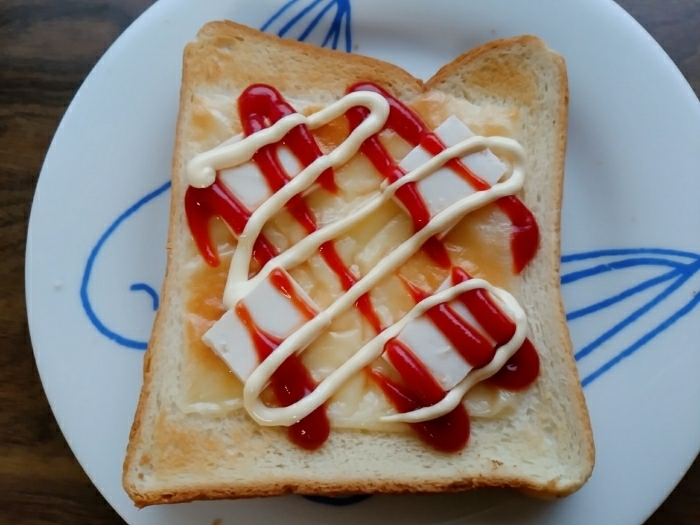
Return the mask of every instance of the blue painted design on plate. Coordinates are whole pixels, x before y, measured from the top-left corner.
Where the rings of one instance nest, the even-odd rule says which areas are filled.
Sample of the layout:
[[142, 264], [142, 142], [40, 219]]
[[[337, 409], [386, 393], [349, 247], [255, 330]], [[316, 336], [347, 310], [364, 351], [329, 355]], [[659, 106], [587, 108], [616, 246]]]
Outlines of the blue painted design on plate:
[[[133, 349], [145, 350], [148, 342], [135, 340], [121, 335], [107, 327], [94, 311], [89, 296], [88, 289], [96, 258], [105, 244], [115, 232], [121, 226], [137, 211], [170, 188], [171, 183], [167, 182], [137, 201], [119, 216], [107, 229], [101, 236], [89, 254], [81, 281], [80, 294], [81, 302], [85, 312], [90, 321], [101, 334], [122, 346]], [[152, 297], [155, 311], [158, 305], [158, 296], [153, 287], [143, 283], [135, 283], [129, 289], [133, 291], [144, 291]]]
[[563, 268], [575, 263], [583, 264], [583, 269], [562, 273], [561, 282], [565, 286], [613, 272], [622, 272], [629, 269], [663, 270], [659, 275], [655, 275], [586, 306], [569, 312], [566, 319], [570, 323], [622, 304], [627, 300], [631, 304], [645, 292], [664, 285], [662, 290], [649, 298], [643, 297], [641, 306], [625, 308], [624, 317], [576, 352], [575, 357], [579, 362], [591, 355], [603, 345], [638, 321], [644, 322], [644, 317], [652, 311], [662, 311], [666, 302], [680, 293], [688, 294], [681, 299], [681, 306], [671, 306], [670, 311], [660, 314], [661, 319], [651, 322], [649, 329], [631, 343], [619, 348], [603, 363], [582, 378], [582, 386], [587, 386], [637, 351], [695, 309], [700, 301], [700, 293], [683, 288], [693, 277], [700, 274], [700, 254], [683, 251], [653, 248], [602, 250], [573, 254], [562, 257]]
[[274, 33], [281, 37], [285, 37], [316, 44], [322, 47], [329, 47], [335, 50], [343, 49], [347, 52], [352, 52], [351, 9], [350, 0], [289, 0], [262, 25], [261, 30]]
[[153, 304], [153, 311], [157, 311], [159, 304], [159, 298], [158, 294], [154, 288], [145, 283], [135, 283], [130, 286], [130, 291], [143, 291], [147, 293], [151, 297]]

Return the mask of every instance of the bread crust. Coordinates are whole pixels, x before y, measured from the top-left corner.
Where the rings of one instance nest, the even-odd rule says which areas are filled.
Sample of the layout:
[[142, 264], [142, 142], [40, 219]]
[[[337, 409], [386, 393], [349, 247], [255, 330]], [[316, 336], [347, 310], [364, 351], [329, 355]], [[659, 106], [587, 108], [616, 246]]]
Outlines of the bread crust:
[[[162, 299], [144, 361], [144, 382], [130, 435], [123, 471], [123, 487], [137, 506], [207, 499], [243, 498], [286, 494], [335, 495], [362, 493], [433, 492], [458, 491], [481, 487], [511, 487], [539, 497], [563, 497], [582, 487], [592, 472], [594, 457], [592, 433], [567, 330], [559, 286], [559, 240], [568, 100], [568, 85], [564, 60], [536, 37], [529, 36], [493, 41], [465, 53], [443, 67], [425, 84], [400, 68], [375, 59], [332, 51], [268, 35], [232, 22], [222, 21], [206, 24], [184, 51], [184, 62], [173, 169], [166, 275], [161, 293]], [[192, 442], [209, 435], [195, 429], [205, 424], [198, 416], [177, 416], [167, 412], [168, 400], [157, 372], [166, 369], [178, 351], [168, 339], [168, 329], [178, 322], [175, 304], [180, 291], [178, 255], [191, 240], [183, 218], [184, 166], [188, 154], [186, 140], [192, 103], [197, 90], [212, 89], [230, 95], [255, 82], [272, 84], [287, 97], [309, 99], [325, 104], [341, 98], [349, 85], [361, 81], [376, 82], [406, 102], [429, 90], [443, 91], [478, 104], [487, 101], [535, 112], [544, 104], [553, 116], [553, 129], [543, 131], [553, 140], [548, 192], [550, 209], [544, 217], [549, 238], [545, 249], [540, 250], [534, 263], [548, 268], [544, 277], [526, 270], [522, 279], [546, 283], [555, 299], [550, 311], [557, 335], [555, 369], [563, 375], [557, 382], [572, 414], [566, 438], [577, 440], [575, 448], [579, 456], [569, 467], [571, 475], [555, 472], [545, 480], [520, 472], [518, 467], [493, 460], [491, 468], [473, 472], [458, 467], [451, 475], [438, 477], [414, 473], [393, 479], [381, 478], [354, 479], [319, 471], [310, 476], [297, 472], [266, 479], [217, 476], [206, 477], [206, 465], [196, 469], [192, 467], [198, 452]], [[265, 428], [261, 438], [253, 436], [253, 424], [239, 421], [222, 423], [225, 432], [205, 443], [212, 450], [227, 454], [234, 443], [245, 454], [255, 455], [248, 449], [275, 445], [293, 455], [318, 454], [285, 448], [283, 433]], [[445, 455], [419, 447], [411, 436], [377, 437], [355, 432], [359, 450], [373, 439], [429, 455], [437, 462], [445, 461]], [[538, 76], [527, 60], [543, 61], [556, 79], [556, 104], [542, 100], [537, 88]], [[175, 444], [172, 460], [161, 474], [152, 457]], [[335, 430], [325, 448], [337, 446], [349, 433]], [[240, 428], [245, 444], [224, 434]], [[323, 458], [319, 465], [333, 464]], [[527, 206], [531, 195], [523, 194]], [[544, 395], [537, 388], [533, 395]]]

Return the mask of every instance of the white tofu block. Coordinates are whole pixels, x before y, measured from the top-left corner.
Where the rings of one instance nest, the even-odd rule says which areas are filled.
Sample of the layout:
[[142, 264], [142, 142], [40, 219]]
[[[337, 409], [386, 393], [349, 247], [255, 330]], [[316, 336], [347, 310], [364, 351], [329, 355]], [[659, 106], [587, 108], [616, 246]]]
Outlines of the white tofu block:
[[[408, 324], [397, 336], [397, 340], [407, 346], [415, 356], [419, 359], [442, 388], [446, 391], [450, 390], [466, 377], [473, 367], [467, 362], [449, 340], [426, 315], [422, 315]], [[449, 301], [450, 308], [461, 318], [477, 330], [494, 347], [496, 343], [472, 314], [459, 300]], [[448, 277], [436, 291], [436, 293], [447, 289], [453, 286], [451, 277]], [[385, 353], [384, 358], [391, 363], [390, 356]]]
[[248, 331], [233, 310], [229, 310], [203, 335], [202, 341], [218, 355], [241, 381], [245, 382], [259, 364], [259, 358]]
[[[443, 390], [448, 391], [458, 384], [469, 372], [473, 368], [462, 357], [443, 334], [427, 316], [421, 316], [408, 324], [397, 336], [397, 340], [406, 345], [417, 358], [421, 361]], [[384, 358], [391, 362], [389, 355], [385, 354]]]
[[[485, 149], [463, 157], [460, 159], [472, 172], [491, 185], [496, 184], [507, 171], [507, 166], [494, 154], [490, 150]], [[458, 118], [453, 115], [443, 122], [434, 132], [448, 148], [456, 145], [463, 141], [473, 137], [474, 133]]]
[[[471, 185], [451, 169], [447, 167], [442, 167], [427, 177], [416, 183], [416, 187], [427, 207], [432, 217], [436, 215], [453, 204], [475, 192]], [[473, 173], [493, 186], [507, 171], [506, 165], [489, 150], [484, 150], [465, 156], [460, 159]], [[435, 133], [448, 148], [455, 145], [475, 135], [457, 117], [451, 116], [436, 129]], [[413, 171], [424, 164], [432, 156], [419, 145], [411, 151], [400, 163], [400, 167], [407, 172]]]
[[[293, 300], [284, 294], [268, 278], [260, 282], [243, 300], [244, 304], [258, 327], [263, 331], [279, 339], [283, 339], [289, 336], [306, 322], [307, 318], [306, 314], [300, 310]], [[296, 283], [287, 273], [289, 282], [294, 286], [295, 293], [316, 311], [318, 311], [317, 307], [304, 291]]]
[[[242, 300], [256, 326], [262, 331], [280, 340], [284, 340], [306, 323], [308, 319], [295, 303], [275, 286], [268, 277], [259, 284]], [[236, 376], [244, 383], [259, 363], [258, 354], [252, 337], [247, 328], [239, 318], [234, 309], [226, 312], [202, 337], [202, 341], [223, 359]], [[318, 312], [318, 307], [287, 273], [288, 280], [294, 288], [297, 295], [313, 310]]]
[[[254, 162], [250, 161], [235, 167], [221, 170], [218, 175], [226, 186], [249, 212], [253, 212], [272, 196], [272, 192], [262, 172]], [[287, 146], [278, 146], [277, 151], [278, 159], [282, 167], [289, 177], [293, 178], [301, 172], [303, 167]]]
[[294, 178], [302, 171], [304, 167], [288, 147], [284, 146], [278, 146], [277, 151], [278, 159], [282, 167], [290, 178]]
[[429, 210], [431, 217], [433, 217], [453, 204], [476, 192], [466, 181], [457, 175], [449, 168], [444, 167], [439, 169], [424, 179], [416, 183], [417, 190]]
[[[490, 344], [495, 345], [496, 341], [492, 338], [469, 310], [459, 299], [455, 299], [448, 304], [455, 312], [461, 318], [467, 322], [477, 330]], [[452, 278], [448, 276], [438, 288], [435, 293], [443, 291], [453, 286]]]
[[250, 213], [254, 211], [273, 195], [262, 173], [256, 164], [251, 161], [238, 166], [219, 171], [219, 177], [224, 184]]

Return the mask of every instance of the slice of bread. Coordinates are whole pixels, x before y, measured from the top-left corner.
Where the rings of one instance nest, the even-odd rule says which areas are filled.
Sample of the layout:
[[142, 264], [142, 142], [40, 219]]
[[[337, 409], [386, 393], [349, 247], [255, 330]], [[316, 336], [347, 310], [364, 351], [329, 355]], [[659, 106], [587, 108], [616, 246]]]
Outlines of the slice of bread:
[[[195, 41], [186, 46], [173, 172], [167, 270], [160, 306], [144, 364], [144, 382], [124, 464], [123, 486], [137, 506], [205, 499], [237, 498], [291, 493], [324, 495], [370, 493], [454, 491], [487, 486], [512, 487], [545, 497], [566, 496], [581, 487], [591, 474], [594, 458], [592, 434], [565, 320], [559, 285], [560, 217], [567, 119], [568, 89], [564, 60], [536, 37], [527, 36], [490, 42], [457, 58], [425, 83], [397, 67], [375, 59], [331, 51], [267, 35], [231, 22], [214, 22], [202, 27]], [[410, 433], [332, 429], [328, 443], [314, 452], [302, 450], [288, 440], [283, 429], [258, 426], [242, 409], [217, 416], [183, 410], [179, 398], [185, 344], [186, 263], [196, 252], [186, 221], [183, 203], [186, 186], [185, 165], [197, 154], [213, 147], [240, 130], [236, 115], [236, 97], [251, 83], [269, 83], [295, 104], [326, 105], [342, 98], [349, 86], [361, 81], [375, 82], [407, 103], [433, 89], [478, 105], [518, 111], [519, 123], [513, 133], [526, 151], [526, 183], [519, 197], [535, 215], [542, 235], [538, 254], [518, 278], [518, 298], [528, 316], [529, 335], [540, 356], [541, 367], [539, 379], [523, 393], [514, 409], [501, 417], [472, 419], [470, 443], [461, 452], [449, 454], [434, 452]], [[215, 116], [230, 110], [233, 125]], [[216, 106], [203, 113], [202, 104]]]

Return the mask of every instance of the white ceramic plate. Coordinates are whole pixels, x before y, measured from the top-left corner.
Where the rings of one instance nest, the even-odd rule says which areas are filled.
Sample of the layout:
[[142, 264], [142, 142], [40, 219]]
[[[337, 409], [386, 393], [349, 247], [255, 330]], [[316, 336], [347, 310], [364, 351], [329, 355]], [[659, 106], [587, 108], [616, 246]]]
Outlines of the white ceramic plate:
[[[610, 0], [531, 1], [281, 0], [161, 0], [133, 24], [105, 55], [83, 85], [57, 131], [40, 178], [31, 217], [26, 266], [28, 312], [37, 363], [48, 398], [68, 442], [95, 485], [130, 525], [233, 523], [437, 523], [640, 524], [665, 499], [699, 451], [700, 435], [697, 401], [700, 397], [700, 292], [700, 177], [700, 103], [673, 64], [646, 32]], [[597, 444], [597, 464], [591, 481], [576, 495], [558, 502], [538, 502], [493, 490], [463, 495], [375, 497], [352, 506], [331, 507], [292, 497], [234, 502], [198, 503], [136, 511], [120, 486], [121, 464], [141, 382], [142, 350], [150, 330], [164, 265], [169, 170], [177, 110], [182, 48], [205, 21], [228, 18], [279, 33], [390, 60], [425, 78], [459, 53], [486, 40], [525, 33], [538, 34], [566, 58], [570, 74], [571, 104], [562, 240], [564, 293]]]

